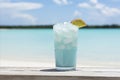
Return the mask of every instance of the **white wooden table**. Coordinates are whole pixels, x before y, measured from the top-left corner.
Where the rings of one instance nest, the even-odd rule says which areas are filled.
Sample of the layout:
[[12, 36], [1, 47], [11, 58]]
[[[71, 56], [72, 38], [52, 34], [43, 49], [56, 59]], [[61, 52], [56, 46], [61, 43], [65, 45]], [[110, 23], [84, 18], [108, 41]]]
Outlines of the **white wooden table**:
[[115, 68], [116, 69], [110, 68], [86, 68], [88, 67], [84, 68], [86, 67], [77, 68], [77, 70], [75, 71], [57, 71], [53, 68], [49, 68], [45, 67], [47, 68], [37, 67], [20, 67], [22, 68], [18, 67], [8, 67], [10, 68], [4, 67], [0, 67], [0, 80], [120, 80], [120, 69], [118, 68], [119, 69]]

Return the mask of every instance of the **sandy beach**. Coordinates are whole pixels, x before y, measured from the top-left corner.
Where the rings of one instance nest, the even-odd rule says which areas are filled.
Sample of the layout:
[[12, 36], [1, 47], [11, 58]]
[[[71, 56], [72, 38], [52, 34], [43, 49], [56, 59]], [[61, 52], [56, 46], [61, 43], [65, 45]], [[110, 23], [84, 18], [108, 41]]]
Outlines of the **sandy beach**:
[[23, 61], [17, 61], [13, 60], [15, 61], [11, 60], [0, 60], [0, 67], [54, 67], [54, 63], [50, 62], [49, 63], [47, 62], [37, 62]]

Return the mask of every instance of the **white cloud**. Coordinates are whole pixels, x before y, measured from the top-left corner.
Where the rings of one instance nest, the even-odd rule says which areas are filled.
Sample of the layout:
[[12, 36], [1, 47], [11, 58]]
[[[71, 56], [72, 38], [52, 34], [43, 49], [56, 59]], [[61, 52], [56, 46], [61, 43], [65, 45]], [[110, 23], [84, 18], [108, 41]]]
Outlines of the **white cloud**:
[[78, 7], [85, 8], [90, 8], [92, 6], [87, 3], [80, 3], [79, 2]]
[[102, 9], [106, 6], [104, 4], [98, 3], [94, 5], [93, 8], [100, 9]]
[[59, 5], [67, 5], [73, 3], [71, 1], [65, 0], [53, 0], [53, 2]]
[[104, 7], [104, 9], [101, 9], [101, 11], [104, 15], [109, 16], [111, 16], [120, 15], [120, 9], [114, 8]]
[[26, 20], [32, 23], [32, 24], [36, 24], [36, 20], [38, 20], [33, 16], [29, 14], [23, 13], [14, 13], [13, 15], [12, 13], [12, 18], [16, 18], [15, 19], [17, 18]]
[[53, 2], [55, 2], [57, 4], [61, 4], [61, 1], [59, 0], [53, 0]]
[[98, 0], [90, 0], [91, 3], [96, 3], [94, 4], [98, 3]]
[[[24, 2], [8, 2], [8, 0], [5, 1], [7, 2], [1, 2], [0, 5], [0, 13], [1, 11], [0, 16], [8, 16], [13, 19], [15, 18], [16, 19], [24, 20], [29, 21], [29, 23], [35, 24], [33, 23], [35, 23], [37, 19], [35, 17], [28, 13], [26, 12], [29, 10], [39, 9], [43, 7], [43, 4], [39, 3]], [[0, 0], [2, 1], [4, 0]]]
[[77, 9], [74, 13], [74, 16], [77, 17], [81, 16], [83, 14], [79, 11]]
[[39, 3], [32, 3], [28, 2], [30, 3], [26, 2], [19, 2], [15, 3], [7, 2], [5, 3], [0, 3], [0, 8], [8, 9], [21, 10], [29, 10], [41, 8], [43, 5]]
[[78, 3], [77, 7], [78, 6], [79, 7], [78, 12], [81, 12], [82, 14], [82, 16], [78, 16], [82, 18], [86, 21], [86, 23], [91, 24], [120, 24], [119, 22], [120, 20], [119, 16], [120, 18], [120, 8], [113, 7], [109, 6], [106, 4], [99, 2], [99, 0], [90, 0], [87, 2]]
[[110, 1], [116, 2], [120, 2], [120, 0], [112, 0]]
[[79, 2], [78, 7], [83, 8], [90, 8], [95, 9], [95, 10], [100, 12], [102, 14], [106, 16], [113, 16], [120, 15], [120, 9], [119, 8], [115, 8], [109, 7], [106, 5], [98, 2], [98, 0], [90, 0], [90, 4], [89, 2], [84, 3], [86, 2], [82, 3], [80, 3]]
[[9, 2], [11, 0], [0, 0], [0, 2]]

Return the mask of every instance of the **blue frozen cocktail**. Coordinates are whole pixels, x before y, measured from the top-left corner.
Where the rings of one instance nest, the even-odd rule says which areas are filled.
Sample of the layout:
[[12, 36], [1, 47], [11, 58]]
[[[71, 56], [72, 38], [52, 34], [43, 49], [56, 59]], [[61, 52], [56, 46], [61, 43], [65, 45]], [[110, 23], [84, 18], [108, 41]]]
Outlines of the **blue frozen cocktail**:
[[56, 65], [56, 69], [59, 70], [75, 70], [76, 64], [76, 60], [77, 44], [77, 37], [78, 39], [77, 35], [78, 31], [78, 27], [77, 27], [74, 25], [70, 23], [66, 22], [64, 23], [59, 23], [55, 25], [54, 26], [54, 30], [53, 28], [54, 32], [55, 46], [55, 51]]
[[56, 68], [58, 70], [75, 70], [76, 68], [76, 61], [77, 45], [78, 32], [79, 28], [80, 28], [86, 25], [81, 19], [75, 19], [77, 20], [73, 20], [70, 24], [70, 22], [59, 23], [54, 25], [53, 27], [54, 33], [54, 38], [55, 52]]

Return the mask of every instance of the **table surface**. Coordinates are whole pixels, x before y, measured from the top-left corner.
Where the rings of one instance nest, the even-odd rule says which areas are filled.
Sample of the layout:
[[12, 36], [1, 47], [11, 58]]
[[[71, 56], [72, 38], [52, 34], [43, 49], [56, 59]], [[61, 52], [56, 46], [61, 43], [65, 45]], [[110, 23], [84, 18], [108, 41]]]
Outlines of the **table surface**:
[[95, 68], [81, 67], [79, 67], [75, 70], [77, 71], [58, 71], [54, 69], [56, 68], [46, 67], [0, 67], [0, 75], [30, 75], [35, 76], [33, 75], [42, 76], [88, 76], [93, 77], [91, 76], [106, 77], [120, 77], [120, 68], [97, 68], [93, 67]]

